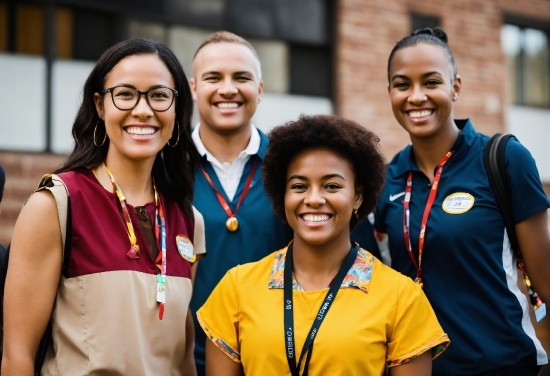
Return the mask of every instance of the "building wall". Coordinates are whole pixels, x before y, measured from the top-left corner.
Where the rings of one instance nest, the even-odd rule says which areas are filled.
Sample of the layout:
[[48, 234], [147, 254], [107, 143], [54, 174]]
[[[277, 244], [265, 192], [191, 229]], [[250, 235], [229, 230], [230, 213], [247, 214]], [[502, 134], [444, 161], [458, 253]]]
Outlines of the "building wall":
[[[529, 118], [540, 118], [542, 123], [524, 125], [516, 119], [526, 119], [524, 111], [532, 110], [508, 105], [505, 97], [506, 79], [505, 57], [501, 49], [500, 30], [506, 13], [550, 23], [550, 0], [466, 0], [422, 2], [411, 0], [338, 0], [336, 7], [334, 26], [334, 63], [332, 107], [328, 99], [281, 95], [275, 90], [267, 94], [254, 120], [263, 130], [287, 120], [276, 116], [289, 115], [295, 118], [297, 112], [315, 108], [353, 119], [380, 135], [383, 152], [388, 159], [409, 142], [408, 136], [395, 120], [391, 111], [387, 90], [387, 57], [396, 42], [411, 31], [411, 13], [438, 17], [441, 25], [448, 33], [450, 46], [454, 52], [458, 71], [462, 78], [462, 94], [455, 106], [455, 117], [471, 117], [478, 130], [488, 134], [506, 131], [521, 135], [520, 139], [533, 153], [538, 162], [544, 182], [550, 182], [550, 164], [545, 174], [545, 164], [540, 164], [550, 156], [545, 140], [550, 139], [550, 126], [545, 126], [544, 119], [550, 110], [541, 108]], [[9, 241], [14, 223], [22, 204], [37, 184], [42, 174], [52, 170], [64, 160], [63, 155], [0, 151], [0, 162], [7, 170], [7, 180], [0, 218], [0, 243], [6, 245]], [[66, 110], [60, 113], [53, 111], [54, 151], [67, 152], [71, 141], [69, 131], [76, 108], [74, 101], [57, 106]], [[82, 83], [90, 65], [75, 61]], [[54, 67], [68, 69], [69, 62], [59, 61]], [[3, 131], [0, 144], [11, 137]], [[23, 136], [37, 138], [37, 134], [33, 131]], [[547, 193], [550, 193], [550, 185], [546, 183]], [[4, 145], [5, 150], [14, 150]]]
[[[396, 0], [379, 0], [366, 2], [359, 0], [341, 0], [338, 8], [336, 58], [337, 64], [335, 83], [337, 93], [335, 106], [341, 115], [354, 119], [379, 135], [384, 153], [388, 159], [409, 142], [408, 135], [395, 120], [391, 111], [387, 89], [387, 59], [395, 43], [411, 32], [411, 12], [438, 17], [449, 38], [449, 44], [454, 54], [458, 72], [462, 78], [462, 92], [455, 108], [455, 117], [471, 117], [479, 131], [490, 133], [504, 130], [504, 87], [505, 67], [500, 45], [501, 16], [497, 0], [468, 0], [423, 2]], [[463, 20], [469, 20], [466, 28]]]
[[0, 244], [7, 246], [10, 240], [14, 224], [23, 204], [39, 183], [40, 179], [45, 173], [50, 172], [61, 165], [65, 159], [65, 156], [52, 154], [38, 153], [8, 152], [0, 151], [0, 162], [5, 169], [6, 177], [6, 181], [3, 198], [1, 203], [0, 226]]
[[410, 0], [339, 0], [337, 9], [335, 58], [336, 64], [334, 83], [336, 90], [335, 107], [338, 114], [351, 118], [380, 135], [383, 150], [388, 159], [409, 142], [408, 136], [395, 120], [391, 111], [387, 90], [387, 58], [396, 42], [411, 32], [411, 13], [439, 17], [441, 27], [448, 33], [450, 47], [454, 54], [458, 73], [462, 78], [462, 93], [455, 107], [455, 118], [470, 117], [478, 130], [488, 135], [509, 130], [506, 119], [508, 108], [505, 96], [507, 75], [505, 57], [501, 49], [500, 33], [505, 13], [550, 22], [550, 1], [546, 0], [468, 0], [421, 2]]

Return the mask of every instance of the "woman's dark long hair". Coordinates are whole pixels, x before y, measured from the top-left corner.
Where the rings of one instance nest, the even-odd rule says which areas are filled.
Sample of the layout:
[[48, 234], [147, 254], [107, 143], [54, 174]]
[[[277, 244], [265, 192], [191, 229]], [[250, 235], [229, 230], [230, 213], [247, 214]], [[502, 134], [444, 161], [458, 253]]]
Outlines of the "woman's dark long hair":
[[94, 130], [97, 123], [96, 138], [100, 143], [105, 135], [105, 126], [97, 114], [93, 95], [104, 89], [105, 77], [119, 61], [128, 56], [153, 54], [158, 56], [165, 64], [173, 77], [178, 95], [175, 99], [175, 118], [179, 126], [175, 123], [171, 144], [175, 142], [179, 133], [179, 141], [175, 147], [166, 146], [157, 154], [153, 167], [153, 175], [157, 189], [167, 198], [176, 201], [185, 213], [192, 216], [192, 203], [194, 187], [194, 170], [198, 167], [199, 155], [191, 137], [191, 120], [193, 108], [193, 101], [187, 78], [178, 60], [171, 50], [163, 44], [150, 40], [138, 38], [124, 41], [117, 44], [110, 48], [101, 56], [85, 83], [83, 91], [83, 100], [75, 119], [72, 130], [75, 146], [64, 165], [54, 172], [57, 173], [85, 168], [90, 169], [96, 168], [105, 160], [109, 144], [108, 137], [102, 146], [98, 147], [94, 145]]

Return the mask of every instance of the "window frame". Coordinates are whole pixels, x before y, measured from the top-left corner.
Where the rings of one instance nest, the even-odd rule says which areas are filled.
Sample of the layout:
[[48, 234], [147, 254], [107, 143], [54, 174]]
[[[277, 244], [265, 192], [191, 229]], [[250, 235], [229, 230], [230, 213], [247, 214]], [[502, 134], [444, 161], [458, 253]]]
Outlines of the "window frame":
[[[518, 99], [517, 101], [513, 101], [509, 104], [542, 109], [550, 109], [550, 98], [548, 99], [548, 103], [544, 105], [531, 104], [526, 101], [525, 94], [526, 81], [524, 71], [525, 73], [525, 50], [522, 44], [519, 51], [519, 57], [515, 75], [516, 75], [515, 79], [519, 78], [517, 82], [516, 95]], [[514, 26], [519, 28], [521, 33], [523, 33], [525, 29], [533, 29], [538, 30], [546, 34], [548, 43], [548, 48], [550, 51], [550, 24], [547, 20], [528, 18], [510, 14], [504, 14], [503, 21], [501, 26], [509, 25]], [[550, 78], [550, 64], [548, 64], [548, 74], [549, 78]], [[549, 80], [549, 86], [548, 90], [550, 91], [550, 79]]]

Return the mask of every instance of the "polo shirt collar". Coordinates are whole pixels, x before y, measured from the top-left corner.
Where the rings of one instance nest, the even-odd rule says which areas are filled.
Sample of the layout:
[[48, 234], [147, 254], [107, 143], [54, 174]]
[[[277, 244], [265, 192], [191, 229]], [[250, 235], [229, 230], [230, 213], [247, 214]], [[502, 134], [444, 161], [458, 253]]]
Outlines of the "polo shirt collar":
[[[260, 154], [262, 147], [262, 143], [261, 134], [257, 128], [251, 123], [251, 136], [247, 147], [242, 151], [247, 154], [251, 156], [256, 154]], [[192, 134], [192, 138], [200, 155], [204, 157], [205, 155], [208, 157], [212, 155], [206, 148], [200, 137], [199, 128], [200, 130], [200, 123], [198, 123], [193, 130]], [[264, 156], [267, 148], [267, 142], [263, 151]], [[263, 154], [261, 157], [263, 158]]]
[[[452, 148], [454, 152], [452, 159], [457, 159], [467, 153], [474, 141], [476, 136], [476, 132], [470, 119], [455, 119], [454, 122], [461, 131], [458, 136]], [[413, 149], [410, 143], [403, 151], [396, 156], [397, 162], [393, 167], [389, 167], [393, 170], [393, 176], [399, 176], [410, 171], [419, 171], [419, 170], [415, 163]]]
[[[341, 288], [356, 288], [367, 293], [369, 288], [374, 266], [374, 256], [360, 247], [358, 254], [354, 263], [346, 275], [341, 285]], [[284, 288], [284, 270], [287, 250], [288, 246], [275, 253], [270, 279], [268, 284], [268, 288], [273, 289], [280, 288]], [[297, 282], [293, 276], [293, 290], [304, 291], [302, 287]]]

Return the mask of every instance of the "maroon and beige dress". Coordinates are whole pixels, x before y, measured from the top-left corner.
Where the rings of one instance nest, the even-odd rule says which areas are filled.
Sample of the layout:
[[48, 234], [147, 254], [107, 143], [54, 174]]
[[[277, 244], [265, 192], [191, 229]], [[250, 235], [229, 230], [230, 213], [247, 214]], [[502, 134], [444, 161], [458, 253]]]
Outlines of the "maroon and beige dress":
[[[42, 369], [42, 375], [178, 375], [182, 372], [186, 339], [185, 322], [192, 290], [191, 275], [191, 264], [178, 253], [176, 236], [186, 236], [192, 244], [194, 240], [194, 220], [183, 213], [176, 203], [159, 196], [165, 212], [167, 253], [166, 268], [166, 301], [163, 319], [159, 320], [159, 304], [156, 299], [156, 279], [158, 271], [145, 235], [133, 206], [127, 205], [140, 249], [139, 258], [130, 259], [126, 254], [131, 247], [126, 225], [121, 215], [119, 202], [115, 194], [105, 190], [89, 169], [58, 174], [68, 187], [72, 218], [71, 252], [66, 272], [61, 278], [52, 315], [53, 342]], [[155, 218], [155, 203], [151, 202], [141, 209], [149, 219], [153, 229]]]

